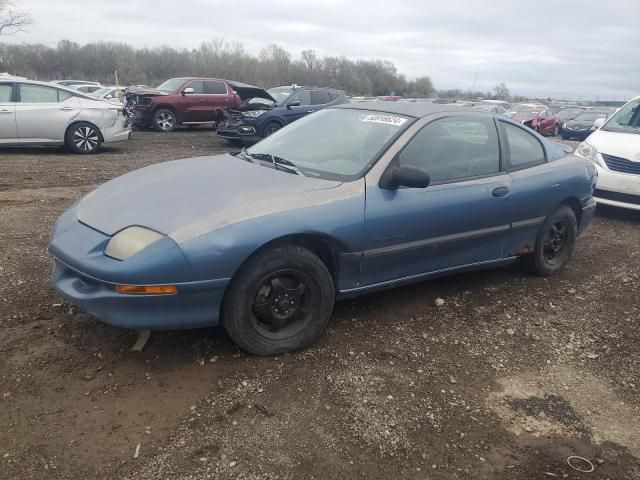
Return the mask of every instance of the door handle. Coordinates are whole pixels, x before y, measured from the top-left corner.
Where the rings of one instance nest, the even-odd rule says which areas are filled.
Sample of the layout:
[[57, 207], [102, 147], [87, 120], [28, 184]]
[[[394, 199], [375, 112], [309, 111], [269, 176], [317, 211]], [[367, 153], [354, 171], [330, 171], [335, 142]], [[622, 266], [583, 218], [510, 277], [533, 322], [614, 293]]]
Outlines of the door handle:
[[59, 109], [62, 111], [71, 111], [76, 109], [73, 107], [63, 107]]
[[502, 187], [498, 187], [494, 189], [493, 188], [492, 195], [495, 197], [504, 197], [508, 195], [509, 191], [508, 187], [503, 186]]
[[1, 111], [0, 109], [0, 114], [9, 114], [13, 112], [11, 110], [3, 109]]
[[311, 113], [315, 112], [315, 110], [307, 110], [307, 113]]

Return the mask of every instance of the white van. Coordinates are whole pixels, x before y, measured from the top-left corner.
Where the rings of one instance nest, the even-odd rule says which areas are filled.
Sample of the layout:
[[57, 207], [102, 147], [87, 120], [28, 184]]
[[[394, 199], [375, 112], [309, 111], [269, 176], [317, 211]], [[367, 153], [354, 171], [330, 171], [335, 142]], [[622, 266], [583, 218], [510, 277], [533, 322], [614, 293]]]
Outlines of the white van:
[[599, 128], [577, 147], [576, 154], [596, 164], [599, 176], [595, 196], [598, 203], [636, 210], [640, 210], [640, 96], [628, 102], [607, 120], [598, 119], [594, 126]]

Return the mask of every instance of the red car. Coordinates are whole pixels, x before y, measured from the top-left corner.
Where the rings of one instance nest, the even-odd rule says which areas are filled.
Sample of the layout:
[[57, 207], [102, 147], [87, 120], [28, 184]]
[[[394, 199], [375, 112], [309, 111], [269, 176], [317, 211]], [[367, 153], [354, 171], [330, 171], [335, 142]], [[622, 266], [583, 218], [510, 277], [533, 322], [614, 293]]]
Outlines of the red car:
[[262, 88], [222, 79], [190, 77], [168, 79], [155, 89], [135, 87], [128, 89], [125, 98], [125, 111], [135, 125], [141, 127], [151, 127], [159, 131], [166, 132], [172, 131], [179, 125], [186, 125], [191, 126], [203, 124], [216, 124], [222, 117], [222, 110], [234, 105], [238, 105], [251, 98], [257, 97], [271, 99], [268, 93]]
[[560, 124], [559, 115], [555, 114], [550, 110], [543, 108], [526, 108], [518, 111], [512, 119], [514, 121], [525, 125], [541, 134], [556, 136], [559, 134]]

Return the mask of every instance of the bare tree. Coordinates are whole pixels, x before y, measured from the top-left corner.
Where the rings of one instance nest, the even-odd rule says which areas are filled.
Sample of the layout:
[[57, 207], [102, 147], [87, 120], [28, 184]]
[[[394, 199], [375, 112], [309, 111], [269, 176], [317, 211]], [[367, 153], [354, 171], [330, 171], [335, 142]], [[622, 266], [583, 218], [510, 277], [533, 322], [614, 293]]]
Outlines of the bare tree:
[[0, 36], [14, 33], [22, 31], [24, 28], [32, 23], [32, 18], [28, 13], [14, 9], [15, 6], [12, 0], [0, 0]]

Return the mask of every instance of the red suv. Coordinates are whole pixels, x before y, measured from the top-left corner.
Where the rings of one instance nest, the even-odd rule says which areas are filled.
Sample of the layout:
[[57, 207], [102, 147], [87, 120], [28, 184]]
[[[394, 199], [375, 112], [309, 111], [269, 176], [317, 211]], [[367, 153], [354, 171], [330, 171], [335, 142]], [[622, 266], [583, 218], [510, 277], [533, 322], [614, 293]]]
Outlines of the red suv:
[[159, 131], [166, 132], [173, 131], [179, 124], [186, 125], [216, 124], [221, 117], [221, 109], [240, 104], [247, 99], [266, 95], [266, 98], [271, 98], [262, 88], [221, 79], [190, 77], [168, 79], [155, 89], [135, 87], [127, 89], [125, 104], [125, 110], [135, 125], [142, 127], [150, 126]]

